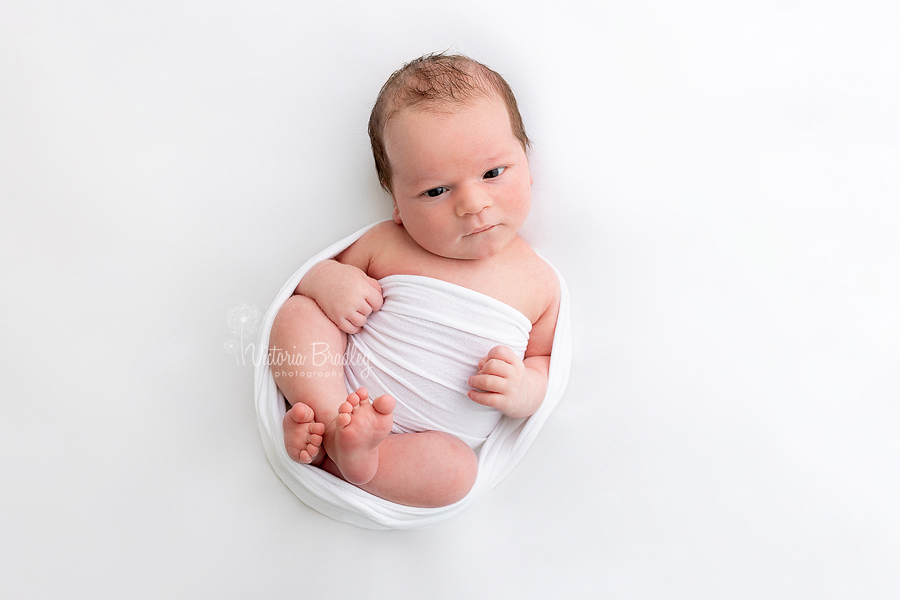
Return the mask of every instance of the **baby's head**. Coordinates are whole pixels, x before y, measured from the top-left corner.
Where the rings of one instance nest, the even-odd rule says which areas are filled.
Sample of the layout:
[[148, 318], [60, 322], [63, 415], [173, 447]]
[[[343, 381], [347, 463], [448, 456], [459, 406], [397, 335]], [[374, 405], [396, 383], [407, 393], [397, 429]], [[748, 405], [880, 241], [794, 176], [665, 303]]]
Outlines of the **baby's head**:
[[491, 97], [499, 98], [505, 105], [513, 135], [519, 140], [526, 154], [530, 146], [513, 92], [502, 76], [477, 61], [462, 55], [428, 54], [412, 61], [393, 73], [382, 88], [370, 115], [368, 130], [379, 180], [385, 190], [392, 194], [392, 169], [386, 150], [384, 135], [388, 121], [400, 111], [410, 109], [443, 112], [451, 112], [475, 99]]
[[481, 259], [497, 255], [513, 242], [530, 209], [532, 183], [527, 156], [529, 144], [513, 94], [502, 77], [481, 64], [462, 56], [428, 55], [408, 64], [392, 75], [381, 91], [370, 118], [369, 131], [380, 182], [394, 200], [394, 221], [403, 226], [416, 243], [434, 255], [455, 259]]

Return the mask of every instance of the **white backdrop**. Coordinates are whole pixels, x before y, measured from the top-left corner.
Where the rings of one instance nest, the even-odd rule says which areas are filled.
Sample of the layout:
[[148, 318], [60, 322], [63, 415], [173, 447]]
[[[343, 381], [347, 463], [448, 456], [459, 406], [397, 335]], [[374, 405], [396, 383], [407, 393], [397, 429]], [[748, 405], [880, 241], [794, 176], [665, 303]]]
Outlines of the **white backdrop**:
[[[5, 0], [0, 8], [0, 376], [3, 380], [0, 431], [0, 596], [14, 598], [464, 597], [759, 598], [896, 598], [900, 593], [900, 370], [900, 11], [888, 2], [467, 2], [156, 1], [140, 2]], [[309, 255], [390, 211], [376, 182], [364, 126], [376, 93], [391, 71], [422, 53], [446, 49], [467, 53], [503, 73], [517, 93], [533, 147], [534, 210], [523, 234], [566, 275], [573, 298], [575, 356], [569, 392], [518, 469], [478, 504], [448, 523], [419, 532], [367, 532], [328, 519], [303, 506], [277, 478], [264, 457], [252, 404], [252, 365], [223, 347], [232, 338], [244, 349], [254, 340], [228, 329], [226, 315], [242, 303], [263, 311], [283, 282]]]

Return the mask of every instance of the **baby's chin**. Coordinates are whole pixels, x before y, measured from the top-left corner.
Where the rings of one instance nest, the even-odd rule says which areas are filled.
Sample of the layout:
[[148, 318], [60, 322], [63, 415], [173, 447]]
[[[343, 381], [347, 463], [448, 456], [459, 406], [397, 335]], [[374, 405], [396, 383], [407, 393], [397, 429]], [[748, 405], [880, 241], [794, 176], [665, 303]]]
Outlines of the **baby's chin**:
[[424, 249], [431, 253], [444, 258], [458, 260], [482, 260], [491, 258], [501, 253], [509, 243], [504, 244], [494, 243], [466, 244], [462, 244], [457, 248], [436, 248], [421, 244]]

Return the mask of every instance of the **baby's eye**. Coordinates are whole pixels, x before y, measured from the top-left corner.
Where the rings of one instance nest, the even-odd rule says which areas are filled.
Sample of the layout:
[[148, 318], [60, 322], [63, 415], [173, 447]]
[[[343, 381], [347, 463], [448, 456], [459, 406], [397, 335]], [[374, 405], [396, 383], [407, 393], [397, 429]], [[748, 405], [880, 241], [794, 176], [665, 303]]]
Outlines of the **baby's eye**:
[[486, 172], [483, 177], [486, 179], [495, 178], [497, 177], [505, 171], [506, 167], [498, 167]]
[[425, 192], [425, 196], [426, 195], [432, 198], [438, 197], [447, 191], [447, 188], [443, 187], [438, 187], [429, 190]]

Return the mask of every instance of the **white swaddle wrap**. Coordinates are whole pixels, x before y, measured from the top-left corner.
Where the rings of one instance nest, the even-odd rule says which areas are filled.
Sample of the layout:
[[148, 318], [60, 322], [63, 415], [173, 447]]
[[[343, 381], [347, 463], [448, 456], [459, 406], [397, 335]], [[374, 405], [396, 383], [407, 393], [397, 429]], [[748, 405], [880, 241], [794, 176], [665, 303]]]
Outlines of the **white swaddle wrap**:
[[505, 344], [522, 357], [531, 323], [515, 309], [482, 294], [448, 283], [420, 276], [389, 276], [382, 281], [386, 304], [370, 318], [363, 332], [352, 337], [348, 347], [363, 355], [366, 361], [346, 359], [348, 387], [355, 390], [357, 381], [368, 388], [372, 397], [379, 396], [382, 384], [399, 402], [394, 414], [396, 431], [437, 429], [453, 433], [477, 449], [479, 469], [472, 491], [458, 503], [438, 508], [419, 508], [404, 506], [376, 497], [318, 468], [293, 462], [285, 451], [282, 424], [285, 412], [283, 395], [278, 391], [267, 357], [271, 327], [281, 306], [290, 298], [301, 278], [314, 264], [339, 254], [375, 224], [337, 242], [310, 259], [289, 279], [266, 312], [255, 357], [255, 401], [261, 437], [271, 465], [285, 484], [307, 505], [332, 518], [370, 529], [408, 529], [428, 527], [454, 515], [495, 485], [518, 463], [564, 392], [569, 373], [571, 350], [568, 291], [557, 271], [561, 294], [559, 315], [554, 338], [546, 395], [539, 409], [528, 419], [511, 419], [466, 398], [467, 378], [475, 372], [477, 363], [494, 345]]
[[404, 433], [438, 430], [451, 434], [475, 448], [482, 444], [500, 421], [502, 412], [480, 405], [467, 397], [467, 379], [476, 373], [478, 362], [496, 345], [506, 345], [523, 359], [531, 326], [530, 321], [516, 309], [491, 297], [448, 282], [415, 275], [394, 275], [380, 279], [384, 300], [383, 308], [370, 315], [361, 333], [349, 336], [345, 372], [348, 390], [366, 387], [372, 399], [386, 393], [396, 398], [393, 433]]

